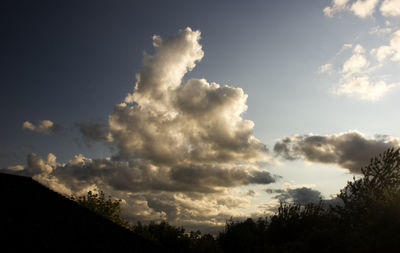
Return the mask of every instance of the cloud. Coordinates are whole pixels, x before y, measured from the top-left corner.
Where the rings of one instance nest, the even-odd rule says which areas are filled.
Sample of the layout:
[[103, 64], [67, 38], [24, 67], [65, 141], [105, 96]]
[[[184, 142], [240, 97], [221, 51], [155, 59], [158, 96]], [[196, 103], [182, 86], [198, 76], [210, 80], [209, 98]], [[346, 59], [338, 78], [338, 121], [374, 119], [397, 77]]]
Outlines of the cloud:
[[400, 30], [397, 30], [397, 31], [393, 33], [389, 45], [384, 45], [379, 47], [379, 48], [372, 50], [372, 54], [375, 54], [378, 61], [382, 62], [391, 56], [391, 60], [396, 62], [400, 61]]
[[[283, 189], [266, 189], [265, 191], [270, 194], [276, 194], [272, 197], [280, 202], [289, 203], [294, 203], [302, 205], [313, 204], [317, 204], [321, 203], [323, 207], [334, 206], [342, 206], [343, 202], [340, 198], [336, 197], [332, 197], [327, 199], [322, 195], [320, 191], [304, 186], [300, 187], [292, 187], [290, 186]], [[271, 203], [264, 208], [268, 211], [275, 213], [278, 212], [279, 204], [273, 204]]]
[[395, 17], [400, 15], [400, 0], [384, 0], [381, 5], [380, 10], [383, 16], [388, 16]]
[[334, 91], [335, 94], [354, 96], [359, 98], [363, 100], [372, 101], [377, 101], [383, 97], [388, 91], [396, 86], [396, 84], [388, 84], [383, 80], [376, 82], [372, 82], [367, 75], [356, 77], [352, 77], [354, 76], [344, 78], [341, 82], [339, 88]]
[[323, 13], [327, 16], [329, 17], [333, 17], [334, 13], [341, 11], [346, 9], [346, 6], [349, 1], [350, 0], [332, 0], [332, 5], [330, 6], [328, 6], [323, 9]]
[[132, 221], [139, 220], [145, 221], [165, 219], [177, 225], [221, 226], [232, 216], [244, 216], [240, 209], [249, 207], [249, 200], [238, 190], [239, 186], [257, 184], [266, 185], [275, 182], [277, 178], [259, 165], [264, 165], [272, 159], [265, 145], [256, 138], [253, 133], [254, 123], [241, 117], [247, 109], [247, 96], [241, 88], [209, 82], [204, 79], [189, 79], [183, 84], [183, 76], [191, 71], [202, 58], [204, 53], [200, 44], [200, 32], [187, 28], [180, 31], [177, 35], [164, 39], [157, 35], [153, 36], [154, 55], [144, 54], [142, 68], [136, 76], [137, 80], [132, 93], [128, 94], [122, 103], [116, 105], [108, 119], [108, 124], [82, 122], [75, 124], [87, 140], [105, 141], [116, 147], [116, 153], [111, 158], [93, 159], [78, 154], [65, 164], [57, 162], [55, 156], [51, 154], [45, 160], [34, 154], [28, 155], [27, 164], [23, 169], [14, 166], [20, 174], [29, 175], [51, 188], [66, 194], [82, 194], [91, 189], [101, 189], [115, 197], [123, 199], [125, 213]]
[[26, 121], [22, 124], [22, 128], [25, 129], [39, 133], [46, 134], [53, 134], [60, 130], [62, 128], [61, 127], [50, 120], [39, 120], [38, 126], [37, 124], [35, 127], [35, 125], [28, 121]]
[[308, 134], [310, 135], [295, 135], [283, 138], [277, 142], [274, 147], [275, 153], [284, 159], [289, 160], [302, 159], [311, 162], [323, 163], [328, 164], [333, 164], [349, 170], [353, 173], [360, 173], [361, 168], [369, 164], [370, 159], [376, 156], [389, 148], [399, 146], [400, 139], [386, 135], [380, 135], [373, 138], [368, 138], [356, 131], [351, 131], [334, 135], [326, 135], [328, 136]]
[[[341, 76], [337, 86], [332, 89], [332, 93], [340, 95], [345, 95], [363, 100], [374, 102], [379, 100], [393, 88], [399, 84], [393, 83], [388, 83], [384, 80], [382, 78], [376, 77], [372, 79], [370, 76], [377, 68], [381, 67], [381, 65], [372, 66], [366, 56], [364, 47], [358, 44], [353, 49], [353, 54], [343, 63], [342, 67]], [[377, 50], [372, 50], [371, 53], [378, 55], [378, 59], [382, 58], [386, 51], [386, 49], [381, 47]]]
[[364, 54], [365, 50], [364, 49], [361, 45], [356, 45], [354, 49], [354, 53], [343, 65], [343, 70], [342, 68], [343, 73], [347, 75], [352, 74], [359, 73], [369, 65], [369, 63], [365, 57]]
[[323, 197], [319, 191], [306, 187], [302, 187], [298, 188], [276, 189], [266, 189], [266, 192], [270, 194], [278, 194], [273, 197], [281, 202], [293, 202], [298, 204], [305, 205], [311, 203], [319, 203], [322, 198]]
[[331, 74], [333, 71], [333, 65], [329, 63], [325, 64], [319, 67], [318, 72], [321, 73], [326, 73]]
[[345, 11], [353, 13], [356, 17], [365, 18], [373, 16], [373, 15], [379, 4], [381, 5], [379, 9], [382, 15], [388, 17], [395, 17], [400, 15], [400, 0], [386, 0], [382, 1], [376, 0], [356, 0], [351, 5], [349, 0], [333, 0], [331, 5], [324, 8], [323, 11], [324, 15], [331, 18], [337, 13]]
[[242, 89], [208, 82], [204, 79], [190, 79], [182, 86], [182, 78], [190, 70], [194, 68], [197, 61], [201, 60], [203, 53], [201, 46], [198, 42], [200, 38], [200, 32], [188, 28], [183, 30], [176, 36], [163, 40], [157, 36], [153, 38], [156, 49], [155, 55], [145, 55], [142, 70], [137, 75], [137, 82], [133, 93], [127, 96], [124, 103], [117, 105], [109, 118], [109, 129], [119, 149], [118, 159], [136, 159], [147, 160], [156, 165], [191, 168], [195, 166], [215, 166], [221, 164], [225, 167], [237, 163], [263, 161], [268, 159], [267, 148], [253, 134], [254, 123], [241, 117], [247, 109], [246, 101], [247, 96]]
[[84, 138], [85, 139], [89, 141], [106, 141], [111, 142], [112, 138], [109, 132], [108, 126], [109, 125], [97, 122], [81, 121], [83, 122], [78, 122], [73, 125], [77, 127]]
[[379, 0], [357, 0], [351, 5], [350, 10], [357, 16], [363, 18], [365, 18], [372, 15], [374, 12], [379, 2]]
[[[372, 28], [371, 28], [369, 32], [369, 34], [374, 35], [378, 35], [378, 36], [382, 35], [386, 35], [392, 32], [392, 27], [384, 27], [376, 26]], [[387, 22], [387, 25], [390, 25], [390, 22]]]

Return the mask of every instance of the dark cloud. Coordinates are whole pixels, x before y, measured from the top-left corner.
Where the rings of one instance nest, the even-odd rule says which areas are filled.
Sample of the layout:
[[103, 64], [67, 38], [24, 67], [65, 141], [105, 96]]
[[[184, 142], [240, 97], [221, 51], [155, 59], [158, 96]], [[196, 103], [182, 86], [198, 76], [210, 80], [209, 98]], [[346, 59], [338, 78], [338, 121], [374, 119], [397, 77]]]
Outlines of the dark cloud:
[[283, 202], [287, 202], [290, 200], [296, 203], [304, 205], [310, 203], [318, 203], [322, 198], [322, 196], [320, 192], [306, 187], [302, 187], [300, 188], [288, 189], [281, 191], [275, 192], [279, 194], [274, 197]]
[[83, 122], [78, 122], [74, 124], [74, 127], [78, 128], [78, 129], [84, 138], [85, 140], [92, 141], [108, 141], [110, 140], [110, 136], [109, 132], [108, 125], [103, 123], [97, 122], [81, 121]]
[[352, 173], [360, 173], [360, 169], [368, 164], [371, 159], [389, 148], [399, 146], [399, 139], [386, 135], [378, 135], [373, 138], [367, 138], [359, 132], [353, 131], [334, 135], [327, 136], [317, 135], [296, 135], [284, 138], [276, 143], [274, 147], [274, 150], [276, 154], [287, 160], [302, 159], [312, 162], [335, 164], [343, 168], [349, 169]]
[[[302, 187], [298, 188], [278, 189], [266, 189], [265, 191], [270, 194], [275, 194], [274, 198], [279, 200], [281, 202], [291, 202], [296, 203], [301, 205], [305, 205], [311, 203], [316, 204], [321, 201], [324, 206], [331, 206], [342, 205], [342, 202], [339, 198], [335, 197], [329, 199], [325, 199], [322, 195], [320, 191], [316, 190], [306, 187]], [[269, 208], [273, 211], [277, 210], [277, 206], [273, 206]]]

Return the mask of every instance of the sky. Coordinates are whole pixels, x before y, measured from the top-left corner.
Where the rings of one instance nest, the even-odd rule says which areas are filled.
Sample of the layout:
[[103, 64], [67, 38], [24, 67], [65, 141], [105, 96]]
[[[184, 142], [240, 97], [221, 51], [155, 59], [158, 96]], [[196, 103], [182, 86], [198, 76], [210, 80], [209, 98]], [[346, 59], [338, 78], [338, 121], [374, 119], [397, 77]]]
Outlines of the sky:
[[353, 176], [359, 177], [362, 167], [368, 165], [370, 159], [388, 148], [399, 146], [400, 79], [398, 72], [400, 59], [400, 0], [210, 1], [161, 1], [6, 1], [0, 9], [1, 91], [0, 171], [29, 176], [63, 194], [78, 195], [98, 189], [122, 200], [124, 215], [131, 221], [167, 221], [187, 228], [211, 232], [222, 228], [228, 218], [257, 217], [273, 213], [280, 200], [302, 203], [333, 199]]

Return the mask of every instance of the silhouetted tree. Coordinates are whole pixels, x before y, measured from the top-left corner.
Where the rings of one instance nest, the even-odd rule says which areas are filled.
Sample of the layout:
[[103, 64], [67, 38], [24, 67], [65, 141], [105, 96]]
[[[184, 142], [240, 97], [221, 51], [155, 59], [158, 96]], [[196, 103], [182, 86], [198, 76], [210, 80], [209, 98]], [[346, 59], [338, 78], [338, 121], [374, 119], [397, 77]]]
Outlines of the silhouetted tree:
[[323, 203], [302, 205], [294, 203], [281, 203], [276, 214], [256, 222], [251, 219], [243, 221], [228, 221], [224, 230], [218, 235], [218, 241], [225, 252], [400, 252], [400, 188], [400, 149], [391, 148], [372, 160], [370, 164], [362, 169], [362, 177], [349, 182], [338, 194], [338, 198], [343, 201], [343, 205], [329, 206]]

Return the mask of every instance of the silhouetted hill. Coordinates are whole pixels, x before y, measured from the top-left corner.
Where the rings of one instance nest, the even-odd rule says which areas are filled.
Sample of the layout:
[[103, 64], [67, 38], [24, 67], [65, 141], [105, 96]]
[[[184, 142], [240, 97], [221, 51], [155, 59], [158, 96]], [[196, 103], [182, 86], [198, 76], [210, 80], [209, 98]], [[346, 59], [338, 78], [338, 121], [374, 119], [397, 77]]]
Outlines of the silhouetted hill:
[[41, 252], [45, 251], [60, 252], [146, 252], [159, 251], [152, 242], [130, 231], [119, 226], [79, 205], [75, 202], [49, 189], [30, 178], [0, 173], [0, 195], [1, 199], [0, 212], [1, 216], [0, 220], [1, 238], [0, 252]]

